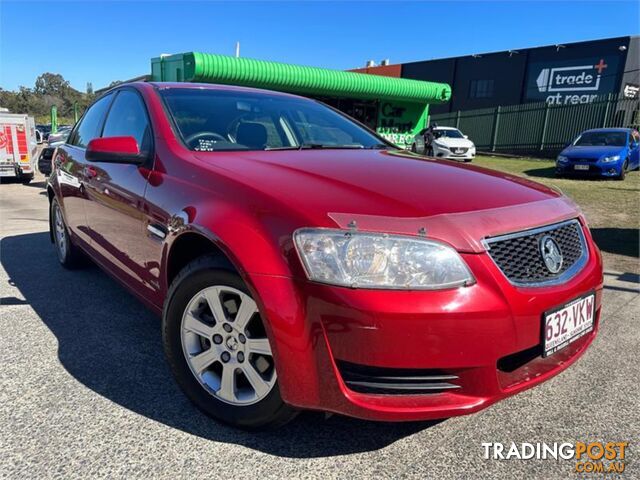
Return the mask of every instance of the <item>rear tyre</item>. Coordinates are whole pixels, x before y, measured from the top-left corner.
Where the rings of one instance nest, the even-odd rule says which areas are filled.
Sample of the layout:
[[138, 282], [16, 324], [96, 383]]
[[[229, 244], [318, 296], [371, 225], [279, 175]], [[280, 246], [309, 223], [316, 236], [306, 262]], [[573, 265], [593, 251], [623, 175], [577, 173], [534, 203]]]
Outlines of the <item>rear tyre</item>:
[[288, 422], [297, 414], [296, 410], [284, 403], [279, 391], [275, 364], [260, 312], [241, 278], [235, 273], [227, 270], [213, 257], [201, 257], [188, 264], [172, 283], [164, 306], [162, 325], [164, 350], [176, 381], [190, 400], [204, 413], [226, 424], [249, 430], [275, 428]]
[[84, 256], [77, 246], [74, 245], [69, 235], [60, 206], [56, 198], [51, 201], [50, 212], [50, 227], [55, 247], [59, 262], [64, 268], [71, 269], [75, 269], [83, 265], [84, 261]]

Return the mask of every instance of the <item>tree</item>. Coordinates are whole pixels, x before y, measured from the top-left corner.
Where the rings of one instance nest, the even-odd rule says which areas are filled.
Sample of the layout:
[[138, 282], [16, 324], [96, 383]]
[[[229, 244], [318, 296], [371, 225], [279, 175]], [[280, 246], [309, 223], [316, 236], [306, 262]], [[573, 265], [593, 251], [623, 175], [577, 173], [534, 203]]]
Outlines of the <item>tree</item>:
[[69, 82], [63, 78], [61, 74], [53, 74], [48, 72], [37, 77], [34, 90], [36, 94], [43, 95], [56, 95], [64, 97], [67, 92], [72, 89]]
[[58, 115], [61, 123], [69, 123], [73, 122], [74, 104], [77, 102], [79, 113], [82, 113], [93, 100], [95, 96], [92, 91], [85, 93], [78, 91], [71, 87], [70, 83], [59, 74], [45, 73], [37, 78], [33, 89], [21, 85], [17, 91], [10, 91], [0, 88], [0, 107], [8, 108], [11, 113], [26, 113], [35, 117], [40, 121], [46, 122], [49, 117], [51, 105], [57, 105]]

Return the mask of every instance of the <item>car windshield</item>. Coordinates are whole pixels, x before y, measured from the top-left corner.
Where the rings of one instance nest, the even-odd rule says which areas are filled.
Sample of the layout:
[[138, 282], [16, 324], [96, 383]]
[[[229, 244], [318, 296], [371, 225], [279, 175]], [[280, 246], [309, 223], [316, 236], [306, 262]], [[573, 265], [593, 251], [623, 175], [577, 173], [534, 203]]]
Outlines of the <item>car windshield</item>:
[[626, 145], [626, 132], [607, 132], [603, 131], [597, 132], [586, 132], [579, 136], [574, 143], [575, 146], [622, 146]]
[[434, 137], [437, 138], [464, 138], [464, 136], [459, 130], [455, 129], [441, 129], [437, 130], [434, 130]]
[[275, 94], [224, 90], [181, 88], [169, 88], [160, 91], [180, 136], [189, 149], [196, 151], [275, 150], [311, 148], [347, 149], [376, 148], [391, 148], [379, 138], [346, 117], [315, 101]]

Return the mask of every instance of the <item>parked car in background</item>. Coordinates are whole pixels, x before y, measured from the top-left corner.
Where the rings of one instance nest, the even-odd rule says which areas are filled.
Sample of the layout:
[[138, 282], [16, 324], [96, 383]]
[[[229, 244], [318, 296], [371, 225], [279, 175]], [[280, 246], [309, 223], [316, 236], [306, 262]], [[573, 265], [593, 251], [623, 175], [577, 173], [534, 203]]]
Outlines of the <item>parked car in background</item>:
[[460, 160], [467, 162], [471, 162], [476, 154], [476, 148], [473, 142], [457, 128], [451, 127], [437, 127], [431, 129], [431, 132], [433, 140], [429, 143], [427, 139], [429, 129], [425, 129], [415, 136], [411, 151], [424, 155], [442, 158]]
[[50, 145], [54, 143], [63, 142], [67, 139], [72, 129], [72, 126], [62, 126], [58, 128], [57, 133], [50, 133], [48, 139]]
[[51, 125], [49, 124], [38, 124], [37, 126], [36, 124], [36, 129], [41, 133], [43, 141], [48, 141], [48, 138], [51, 131]]
[[[57, 148], [47, 189], [50, 206], [50, 234], [61, 266], [73, 268], [85, 253], [162, 317], [163, 346], [176, 381], [194, 404], [210, 416], [243, 428], [272, 427], [290, 420], [298, 409], [324, 410], [373, 420], [400, 421], [441, 418], [471, 413], [541, 383], [569, 367], [595, 339], [600, 317], [603, 281], [602, 260], [579, 208], [561, 193], [524, 178], [451, 162], [429, 161], [395, 147], [342, 114], [312, 100], [277, 92], [211, 84], [136, 83], [119, 85], [89, 107], [65, 143]], [[86, 302], [80, 290], [73, 295]]]
[[558, 155], [556, 162], [556, 172], [557, 176], [566, 175], [585, 175], [615, 178], [623, 180], [627, 171], [637, 169], [640, 165], [640, 144], [637, 130], [624, 128], [590, 129], [582, 133]]
[[65, 136], [59, 141], [51, 143], [41, 149], [40, 154], [38, 158], [38, 170], [46, 176], [50, 175], [52, 168], [52, 160], [55, 154], [57, 148], [65, 143], [68, 137], [69, 131], [66, 136]]
[[7, 178], [15, 178], [24, 183], [29, 183], [34, 177], [37, 147], [37, 138], [34, 118], [24, 114], [2, 113], [0, 115], [0, 177]]

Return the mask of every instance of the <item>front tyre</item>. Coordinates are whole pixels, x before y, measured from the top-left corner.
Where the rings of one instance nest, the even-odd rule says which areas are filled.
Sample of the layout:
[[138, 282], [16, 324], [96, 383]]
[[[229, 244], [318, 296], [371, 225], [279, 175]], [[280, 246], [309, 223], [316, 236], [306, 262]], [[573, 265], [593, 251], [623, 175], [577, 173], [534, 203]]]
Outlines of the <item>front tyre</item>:
[[294, 417], [296, 412], [282, 400], [277, 383], [277, 373], [271, 348], [260, 313], [250, 293], [238, 275], [222, 268], [214, 257], [202, 257], [188, 264], [175, 279], [170, 288], [163, 314], [163, 341], [165, 353], [177, 382], [190, 400], [204, 413], [232, 426], [248, 429], [273, 428], [284, 424]]
[[626, 177], [626, 173], [628, 169], [628, 160], [626, 160], [621, 168], [620, 174], [616, 177], [616, 179], [621, 181], [625, 179]]

